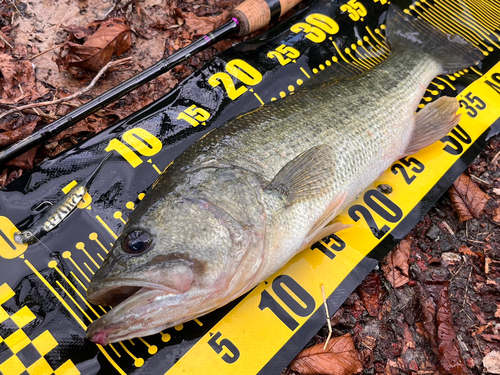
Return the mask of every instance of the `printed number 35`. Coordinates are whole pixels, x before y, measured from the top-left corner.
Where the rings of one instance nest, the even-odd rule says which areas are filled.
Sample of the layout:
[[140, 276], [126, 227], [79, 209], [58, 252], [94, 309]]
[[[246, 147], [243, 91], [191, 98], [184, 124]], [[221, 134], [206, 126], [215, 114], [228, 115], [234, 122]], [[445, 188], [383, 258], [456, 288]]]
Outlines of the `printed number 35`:
[[349, 12], [349, 17], [354, 21], [358, 21], [361, 17], [365, 17], [367, 15], [367, 11], [365, 7], [359, 1], [355, 0], [350, 0], [345, 4], [341, 5], [340, 10], [343, 12]]

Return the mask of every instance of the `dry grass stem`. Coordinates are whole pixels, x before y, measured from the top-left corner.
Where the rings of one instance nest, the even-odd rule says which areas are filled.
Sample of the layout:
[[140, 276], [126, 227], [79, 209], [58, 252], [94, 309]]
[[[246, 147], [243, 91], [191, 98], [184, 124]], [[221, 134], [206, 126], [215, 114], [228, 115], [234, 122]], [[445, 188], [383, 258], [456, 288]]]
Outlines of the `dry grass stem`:
[[90, 84], [86, 87], [67, 97], [61, 98], [55, 100], [43, 102], [32, 103], [22, 106], [11, 109], [5, 112], [0, 115], [0, 119], [9, 115], [13, 113], [33, 108], [38, 107], [57, 104], [69, 101], [78, 97], [84, 94], [94, 87], [94, 86], [104, 73], [110, 68], [118, 66], [128, 62], [132, 60], [131, 56], [123, 59], [111, 62], [107, 64], [99, 71]]
[[331, 324], [329, 311], [328, 308], [323, 284], [321, 284], [322, 295], [325, 309], [327, 322], [329, 331], [326, 341], [325, 340], [324, 350], [326, 350], [326, 348], [331, 337], [332, 333], [332, 328]]

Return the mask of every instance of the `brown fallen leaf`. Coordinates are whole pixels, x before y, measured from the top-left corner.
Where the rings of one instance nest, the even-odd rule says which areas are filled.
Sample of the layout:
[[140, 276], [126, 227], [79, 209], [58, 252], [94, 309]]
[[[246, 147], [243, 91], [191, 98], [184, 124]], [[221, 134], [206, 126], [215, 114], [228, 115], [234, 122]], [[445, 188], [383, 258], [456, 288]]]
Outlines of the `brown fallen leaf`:
[[481, 334], [481, 335], [485, 340], [490, 342], [494, 342], [494, 340], [499, 341], [500, 341], [500, 334]]
[[13, 104], [25, 99], [29, 101], [37, 100], [40, 96], [37, 91], [33, 66], [29, 60], [17, 60], [6, 54], [0, 53], [0, 104]]
[[496, 207], [494, 210], [494, 217], [493, 215], [492, 220], [498, 223], [500, 223], [500, 207]]
[[381, 309], [380, 301], [382, 292], [382, 287], [379, 274], [375, 272], [371, 272], [363, 281], [358, 288], [358, 293], [366, 309], [370, 316], [377, 317]]
[[321, 343], [305, 349], [300, 352], [290, 365], [291, 369], [302, 374], [309, 374], [346, 375], [358, 373], [364, 369], [359, 359], [358, 354], [354, 346], [353, 339], [349, 333], [342, 336], [330, 339], [325, 351], [323, 348], [325, 343]]
[[460, 351], [457, 338], [452, 319], [452, 312], [449, 300], [449, 282], [434, 282], [426, 284], [426, 288], [436, 306], [435, 320], [436, 328], [435, 338], [438, 346], [437, 352], [433, 346], [435, 353], [439, 360], [442, 373], [457, 375], [467, 375], [468, 371]]
[[462, 174], [453, 184], [448, 191], [455, 210], [459, 217], [460, 222], [463, 222], [473, 218], [479, 218], [483, 211], [489, 199], [489, 195], [483, 192], [469, 177], [464, 174]]
[[225, 11], [218, 16], [212, 17], [197, 17], [194, 13], [188, 12], [182, 14], [185, 24], [192, 35], [196, 36], [208, 34], [216, 28], [227, 22], [229, 12]]
[[404, 285], [410, 281], [409, 276], [409, 267], [408, 260], [410, 252], [411, 243], [411, 239], [407, 237], [400, 242], [387, 256], [384, 260], [381, 267], [386, 277], [395, 289]]
[[33, 169], [34, 165], [34, 159], [38, 149], [40, 146], [40, 144], [17, 157], [7, 163], [6, 162], [6, 166], [13, 166], [18, 168], [27, 169]]
[[[113, 54], [119, 56], [131, 47], [132, 41], [132, 36], [130, 27], [126, 24], [126, 20], [122, 18], [115, 18], [102, 22], [95, 22], [84, 28], [73, 26], [65, 26], [65, 30], [71, 31], [67, 41], [60, 51], [56, 60], [57, 65], [69, 71], [73, 74], [78, 74], [79, 69], [85, 69], [93, 71], [99, 71], [110, 61]], [[84, 43], [80, 44], [76, 43], [80, 38], [77, 37], [84, 37]], [[98, 28], [95, 32], [89, 35], [87, 29], [93, 29]]]
[[461, 245], [459, 249], [459, 252], [463, 254], [469, 255], [478, 258], [484, 258], [484, 256], [483, 254], [479, 252], [475, 252], [471, 250], [467, 246], [463, 245]]
[[35, 120], [32, 121], [13, 130], [11, 130], [0, 133], [0, 147], [9, 145], [18, 141], [32, 134], [40, 118], [35, 116]]

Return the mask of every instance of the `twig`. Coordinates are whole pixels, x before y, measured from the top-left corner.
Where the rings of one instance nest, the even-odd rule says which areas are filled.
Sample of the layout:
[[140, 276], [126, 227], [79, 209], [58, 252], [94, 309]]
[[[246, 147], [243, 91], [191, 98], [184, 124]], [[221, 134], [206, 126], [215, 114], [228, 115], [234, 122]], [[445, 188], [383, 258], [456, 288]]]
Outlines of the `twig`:
[[128, 57], [123, 59], [111, 62], [105, 65], [97, 74], [89, 85], [85, 88], [67, 97], [61, 98], [55, 100], [43, 102], [33, 103], [11, 109], [1, 114], [0, 115], [0, 119], [7, 116], [7, 115], [27, 109], [44, 106], [58, 104], [64, 102], [69, 101], [84, 94], [94, 87], [94, 86], [100, 78], [109, 68], [121, 65], [132, 60], [132, 57]]
[[332, 334], [332, 330], [330, 318], [324, 289], [324, 285], [322, 284], [321, 284], [322, 295], [325, 309], [329, 333], [325, 342], [324, 349], [325, 351]]
[[500, 156], [500, 150], [499, 152], [495, 154], [494, 158], [492, 159], [491, 163], [494, 163]]
[[35, 55], [30, 58], [30, 60], [32, 60], [50, 51], [58, 48], [63, 46], [66, 43], [61, 43], [61, 44], [54, 46], [46, 50]]
[[60, 117], [57, 117], [53, 115], [44, 113], [45, 112], [38, 111], [34, 108], [32, 109], [28, 109], [25, 111], [29, 114], [33, 114], [49, 120], [56, 120]]
[[471, 179], [472, 178], [481, 182], [487, 185], [491, 185], [492, 184], [488, 182], [477, 177], [473, 175], [471, 175]]
[[442, 221], [443, 226], [447, 229], [449, 233], [453, 236], [455, 235], [453, 230], [450, 227], [446, 221]]
[[467, 300], [467, 297], [468, 289], [470, 281], [473, 268], [472, 266], [470, 271], [467, 282], [466, 287], [464, 294], [464, 298], [463, 307], [464, 307]]
[[460, 268], [455, 272], [450, 280], [450, 284], [453, 280], [462, 269], [464, 266], [464, 264], [462, 264]]
[[14, 47], [0, 34], [0, 39], [12, 49], [14, 49]]
[[11, 3], [14, 7], [21, 17], [23, 20], [24, 18], [22, 14], [16, 5], [14, 1], [10, 1]]

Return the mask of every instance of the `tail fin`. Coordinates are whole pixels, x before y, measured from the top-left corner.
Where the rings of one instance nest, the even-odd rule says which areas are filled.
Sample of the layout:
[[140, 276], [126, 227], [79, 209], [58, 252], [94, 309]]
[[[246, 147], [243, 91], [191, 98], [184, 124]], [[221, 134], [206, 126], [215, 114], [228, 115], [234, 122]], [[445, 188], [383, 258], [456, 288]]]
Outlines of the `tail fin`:
[[429, 23], [405, 14], [397, 7], [391, 5], [387, 14], [387, 19], [386, 23], [387, 31], [387, 38], [393, 49], [404, 48], [416, 48], [429, 55], [441, 64], [443, 69], [443, 73], [451, 73], [464, 68], [474, 65], [484, 57], [481, 51], [460, 36], [447, 34], [430, 25]]

